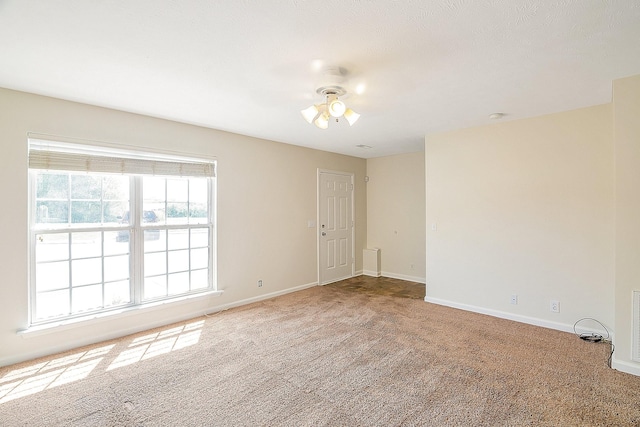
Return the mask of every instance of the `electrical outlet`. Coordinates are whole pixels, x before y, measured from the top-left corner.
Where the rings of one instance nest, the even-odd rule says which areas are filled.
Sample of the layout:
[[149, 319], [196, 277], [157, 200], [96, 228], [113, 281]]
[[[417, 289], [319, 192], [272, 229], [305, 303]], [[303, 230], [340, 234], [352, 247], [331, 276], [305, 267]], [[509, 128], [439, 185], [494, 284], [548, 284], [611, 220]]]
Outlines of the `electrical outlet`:
[[550, 311], [553, 312], [558, 313], [560, 312], [559, 301], [555, 300], [551, 300], [550, 303]]
[[262, 281], [261, 279], [257, 281], [257, 285], [258, 287], [262, 287], [263, 285], [263, 279]]
[[510, 303], [514, 305], [517, 305], [518, 303], [518, 296], [516, 294], [512, 294], [510, 299]]

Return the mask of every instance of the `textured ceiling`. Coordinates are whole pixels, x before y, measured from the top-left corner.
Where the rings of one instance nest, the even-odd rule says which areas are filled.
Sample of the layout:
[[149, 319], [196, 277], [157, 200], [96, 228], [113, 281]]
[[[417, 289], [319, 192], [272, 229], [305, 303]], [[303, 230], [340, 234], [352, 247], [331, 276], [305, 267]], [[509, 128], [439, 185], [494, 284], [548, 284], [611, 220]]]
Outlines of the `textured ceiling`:
[[[402, 1], [204, 0], [0, 0], [0, 87], [14, 89], [195, 124], [262, 138], [367, 158], [422, 150], [425, 134], [491, 123], [489, 113], [506, 112], [505, 121], [611, 102], [611, 80], [640, 73], [640, 0], [406, 0]], [[363, 94], [350, 93], [344, 101], [363, 116], [352, 128], [344, 120], [323, 131], [305, 122], [298, 111], [322, 100], [314, 91], [322, 81], [318, 66], [345, 66], [350, 72], [347, 87], [352, 90], [360, 83], [367, 87]], [[362, 143], [373, 148], [358, 148]]]

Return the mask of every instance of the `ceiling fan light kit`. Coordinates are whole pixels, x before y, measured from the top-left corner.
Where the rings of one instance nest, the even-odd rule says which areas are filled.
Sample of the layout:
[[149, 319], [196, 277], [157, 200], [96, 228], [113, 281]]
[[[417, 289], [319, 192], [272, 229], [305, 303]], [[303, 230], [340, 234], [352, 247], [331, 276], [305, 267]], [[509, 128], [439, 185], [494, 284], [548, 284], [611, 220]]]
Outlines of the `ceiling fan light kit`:
[[[337, 118], [342, 116], [345, 112], [346, 108], [345, 104], [341, 101], [337, 99], [338, 98], [334, 95], [328, 97], [329, 99], [328, 98], [329, 111], [331, 115], [332, 116]], [[331, 98], [332, 97], [335, 99], [331, 100]]]
[[351, 126], [359, 119], [360, 115], [351, 109], [347, 109], [344, 114], [345, 119], [346, 119]]
[[[347, 92], [342, 86], [335, 84], [318, 87], [315, 92], [324, 97], [325, 102], [321, 104], [315, 104], [305, 109], [301, 110], [301, 114], [308, 123], [312, 123], [322, 130], [328, 128], [330, 118], [335, 118], [337, 122], [340, 117], [344, 117], [351, 127], [361, 115], [347, 107], [345, 103], [338, 98], [347, 94]], [[338, 67], [339, 73], [331, 73], [330, 69], [328, 73], [329, 78], [342, 77], [346, 74], [346, 70]]]
[[301, 113], [305, 119], [308, 123], [312, 123], [314, 119], [318, 114], [319, 112], [318, 106], [314, 105], [311, 106], [306, 109], [302, 110], [301, 109]]
[[326, 111], [320, 114], [319, 114], [317, 118], [314, 122], [314, 123], [318, 128], [323, 129], [327, 129], [328, 127], [329, 121], [329, 117]]

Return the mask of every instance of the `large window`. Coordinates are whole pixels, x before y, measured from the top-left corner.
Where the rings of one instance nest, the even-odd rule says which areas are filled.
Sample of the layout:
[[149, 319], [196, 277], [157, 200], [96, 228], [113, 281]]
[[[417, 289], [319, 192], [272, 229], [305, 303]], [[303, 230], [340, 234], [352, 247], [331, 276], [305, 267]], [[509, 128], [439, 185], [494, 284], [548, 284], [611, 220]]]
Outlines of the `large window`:
[[29, 153], [31, 206], [30, 231], [31, 265], [30, 271], [31, 323], [36, 324], [214, 290], [214, 237], [215, 187], [213, 162], [137, 153], [126, 151], [31, 140]]

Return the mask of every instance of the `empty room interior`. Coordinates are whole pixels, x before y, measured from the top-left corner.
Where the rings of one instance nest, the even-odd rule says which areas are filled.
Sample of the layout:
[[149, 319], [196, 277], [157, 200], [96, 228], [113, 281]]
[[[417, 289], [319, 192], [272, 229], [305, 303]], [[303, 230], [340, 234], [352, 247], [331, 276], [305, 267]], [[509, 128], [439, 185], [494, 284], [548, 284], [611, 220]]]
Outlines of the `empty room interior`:
[[[30, 1], [0, 0], [0, 190], [2, 205], [0, 256], [0, 425], [640, 425], [640, 162], [640, 3], [635, 0], [498, 1], [261, 1]], [[418, 288], [418, 299], [383, 294], [395, 285]]]

